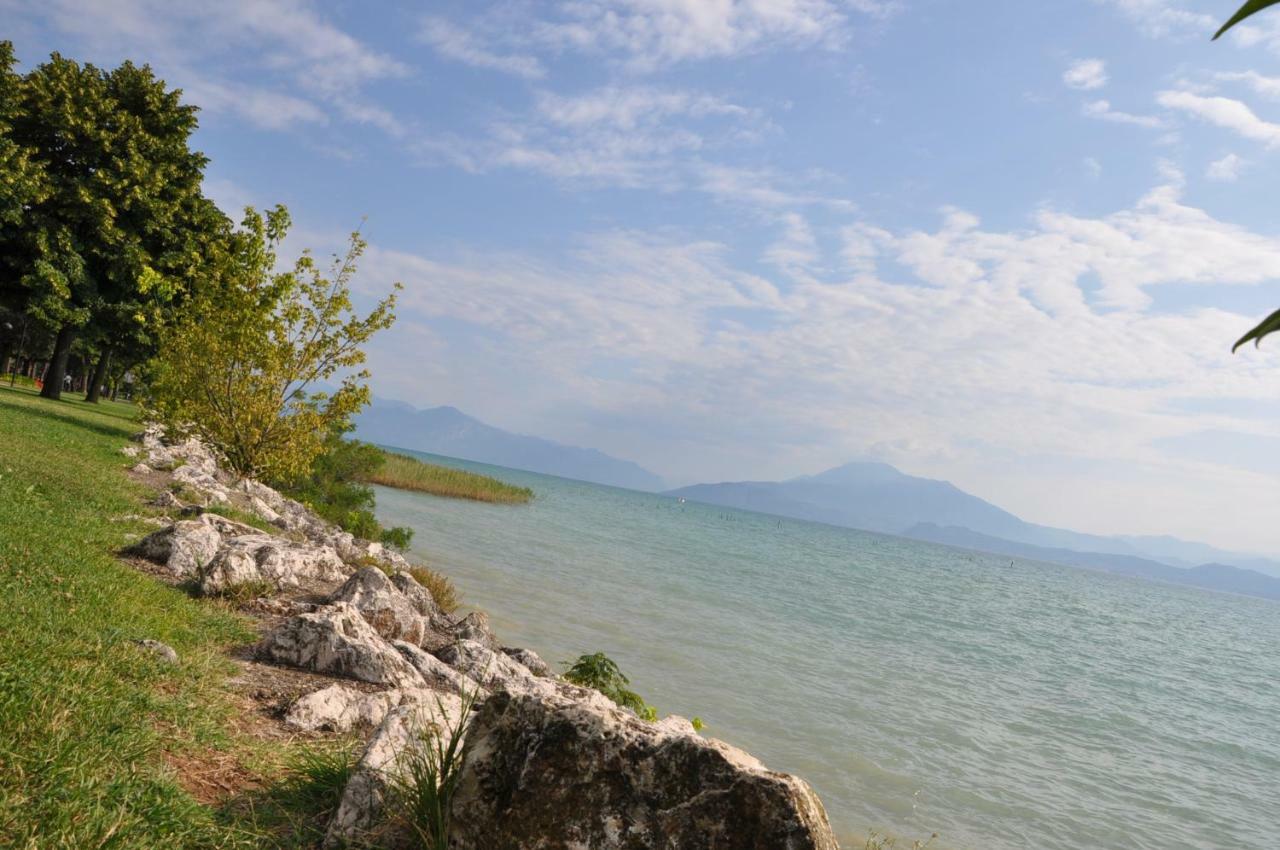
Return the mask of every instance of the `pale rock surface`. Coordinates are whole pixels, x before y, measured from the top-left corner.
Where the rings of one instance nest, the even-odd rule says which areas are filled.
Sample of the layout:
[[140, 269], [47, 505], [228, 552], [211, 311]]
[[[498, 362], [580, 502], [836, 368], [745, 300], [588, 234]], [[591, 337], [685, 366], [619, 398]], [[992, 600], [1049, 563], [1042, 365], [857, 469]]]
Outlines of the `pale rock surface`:
[[473, 611], [465, 616], [454, 625], [453, 633], [457, 639], [473, 641], [481, 644], [490, 649], [499, 649], [500, 643], [489, 626], [488, 614], [481, 611]]
[[402, 705], [390, 711], [368, 743], [344, 792], [338, 808], [329, 825], [324, 844], [325, 848], [341, 848], [360, 841], [370, 841], [380, 847], [397, 843], [393, 837], [369, 833], [387, 826], [383, 814], [396, 784], [405, 778], [409, 759], [422, 752], [424, 741], [459, 726], [463, 707], [460, 699], [450, 695], [439, 695], [433, 698]]
[[519, 663], [534, 675], [540, 677], [551, 677], [555, 675], [551, 667], [543, 659], [530, 649], [517, 647], [500, 647], [501, 652]]
[[697, 736], [687, 722], [647, 723], [605, 701], [501, 693], [488, 697], [471, 724], [460, 782], [451, 810], [453, 850], [580, 850], [689, 850], [839, 850], [820, 802], [808, 785], [798, 778], [766, 769], [757, 759], [722, 742]]
[[404, 687], [424, 687], [425, 681], [411, 664], [364, 620], [356, 609], [344, 603], [337, 603], [316, 612], [294, 616], [279, 625], [264, 638], [260, 645], [260, 656], [266, 660], [336, 676], [343, 676], [373, 683]]
[[525, 692], [555, 693], [555, 681], [538, 677], [518, 662], [506, 655], [472, 640], [460, 640], [435, 652], [438, 658], [489, 689]]
[[250, 582], [267, 582], [277, 589], [301, 586], [315, 582], [329, 583], [342, 580], [346, 576], [347, 566], [330, 547], [294, 543], [268, 534], [257, 533], [224, 539], [215, 556], [198, 574], [201, 592], [207, 595], [215, 595]]
[[374, 727], [380, 724], [388, 712], [400, 702], [401, 692], [397, 689], [373, 693], [365, 693], [341, 685], [335, 684], [300, 697], [294, 702], [283, 718], [285, 725], [300, 731], [313, 732], [345, 732], [358, 727]]
[[413, 666], [431, 688], [461, 695], [469, 695], [488, 692], [477, 681], [414, 644], [397, 640], [392, 643], [403, 658]]
[[349, 577], [344, 584], [329, 597], [329, 602], [345, 602], [354, 607], [381, 636], [390, 640], [402, 640], [415, 644], [421, 643], [426, 629], [426, 622], [414, 604], [382, 571], [374, 567], [364, 567]]
[[195, 520], [184, 520], [148, 535], [132, 547], [133, 552], [149, 560], [166, 567], [170, 574], [179, 578], [195, 576], [200, 568], [213, 560], [221, 544], [222, 536], [217, 528], [202, 517]]
[[442, 613], [430, 592], [424, 587], [408, 572], [402, 571], [392, 575], [390, 580], [397, 590], [406, 597], [418, 612], [425, 617], [432, 618], [439, 617]]

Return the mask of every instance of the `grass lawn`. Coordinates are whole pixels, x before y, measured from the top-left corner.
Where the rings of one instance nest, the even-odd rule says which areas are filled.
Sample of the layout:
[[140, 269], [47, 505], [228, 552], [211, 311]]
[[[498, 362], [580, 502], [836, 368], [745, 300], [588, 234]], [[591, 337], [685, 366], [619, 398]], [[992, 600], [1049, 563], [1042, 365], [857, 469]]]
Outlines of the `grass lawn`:
[[[120, 517], [140, 513], [144, 492], [123, 473], [130, 462], [119, 450], [139, 427], [132, 406], [114, 403], [52, 402], [0, 384], [0, 848], [153, 848], [295, 846], [305, 829], [280, 828], [278, 804], [290, 795], [320, 794], [280, 768], [286, 755], [232, 732], [233, 704], [223, 684], [235, 667], [223, 654], [227, 647], [254, 639], [247, 620], [221, 607], [194, 599], [116, 560], [112, 554], [148, 527]], [[177, 772], [230, 761], [276, 767], [281, 783], [260, 793], [262, 806], [200, 804], [177, 780]], [[145, 637], [162, 641], [176, 648], [182, 662], [167, 666], [132, 643]]]
[[389, 487], [423, 492], [434, 495], [499, 503], [526, 503], [532, 499], [533, 491], [528, 488], [515, 486], [484, 475], [428, 463], [406, 455], [385, 451], [385, 462], [379, 470], [369, 477], [369, 482]]

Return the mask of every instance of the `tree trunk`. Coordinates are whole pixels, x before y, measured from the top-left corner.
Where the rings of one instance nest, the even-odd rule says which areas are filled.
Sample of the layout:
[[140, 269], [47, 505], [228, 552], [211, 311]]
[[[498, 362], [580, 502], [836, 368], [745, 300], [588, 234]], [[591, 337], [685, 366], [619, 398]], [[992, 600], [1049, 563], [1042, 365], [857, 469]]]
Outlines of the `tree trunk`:
[[41, 396], [48, 399], [60, 400], [71, 346], [74, 341], [76, 330], [72, 325], [64, 325], [58, 332], [55, 341], [53, 353], [44, 374]]
[[[14, 341], [11, 335], [7, 334], [0, 341], [0, 374], [7, 374], [9, 371], [7, 367], [10, 356], [16, 354], [15, 350]], [[17, 364], [15, 361], [14, 366], [16, 371]]]
[[91, 384], [86, 395], [86, 401], [90, 403], [100, 403], [102, 387], [107, 377], [112, 351], [109, 346], [104, 348], [92, 373]]

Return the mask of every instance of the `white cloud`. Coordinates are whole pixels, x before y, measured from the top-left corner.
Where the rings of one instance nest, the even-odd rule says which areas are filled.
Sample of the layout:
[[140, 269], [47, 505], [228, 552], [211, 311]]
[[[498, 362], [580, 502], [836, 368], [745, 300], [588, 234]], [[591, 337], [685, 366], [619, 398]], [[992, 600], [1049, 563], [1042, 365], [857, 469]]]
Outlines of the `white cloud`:
[[[1219, 220], [1181, 200], [1175, 184], [1154, 189], [1133, 207], [1093, 219], [1045, 209], [1022, 231], [989, 230], [965, 210], [948, 210], [936, 230], [896, 232], [869, 224], [849, 225], [834, 234], [844, 243], [836, 263], [824, 263], [820, 231], [800, 216], [782, 216], [783, 237], [767, 256], [790, 278], [785, 288], [734, 266], [728, 246], [667, 233], [607, 232], [585, 237], [574, 252], [549, 260], [492, 253], [433, 258], [374, 249], [365, 270], [371, 291], [396, 278], [408, 284], [399, 324], [381, 345], [399, 351], [396, 333], [449, 328], [440, 357], [469, 362], [467, 373], [432, 383], [432, 395], [502, 422], [639, 458], [680, 479], [784, 475], [833, 464], [877, 445], [913, 472], [982, 481], [982, 468], [1016, 469], [1037, 459], [1057, 458], [1080, 473], [1055, 476], [1054, 493], [1027, 494], [1017, 507], [1035, 517], [1117, 532], [1115, 512], [1087, 497], [1090, 487], [1142, 497], [1123, 519], [1130, 530], [1179, 530], [1220, 539], [1238, 532], [1250, 546], [1280, 547], [1268, 518], [1280, 507], [1274, 483], [1262, 476], [1177, 460], [1156, 447], [1157, 441], [1214, 426], [1248, 428], [1238, 420], [1174, 410], [1178, 401], [1273, 397], [1274, 353], [1267, 350], [1232, 357], [1226, 348], [1253, 317], [1193, 306], [1174, 314], [1149, 312], [1147, 292], [1165, 285], [1197, 286], [1252, 285], [1280, 280], [1280, 250], [1274, 239]], [[1233, 492], [1240, 513], [1207, 515], [1196, 500], [1208, 492]], [[389, 354], [379, 374], [407, 389], [414, 381]], [[1136, 486], [1133, 476], [1183, 483], [1185, 487]], [[825, 264], [854, 272], [812, 276]]]
[[1090, 117], [1113, 122], [1149, 128], [1159, 128], [1163, 126], [1163, 122], [1156, 116], [1139, 115], [1116, 110], [1112, 108], [1110, 102], [1104, 99], [1099, 99], [1085, 104], [1082, 109], [1083, 114]]
[[[92, 47], [135, 54], [140, 51], [173, 82], [208, 97], [215, 108], [239, 114], [258, 126], [278, 129], [300, 122], [318, 123], [324, 119], [317, 100], [347, 120], [374, 125], [399, 136], [406, 130], [395, 116], [373, 103], [366, 86], [377, 81], [407, 75], [408, 67], [382, 51], [374, 50], [329, 21], [306, 0], [230, 0], [219, 5], [187, 0], [51, 0], [40, 7], [38, 13], [63, 33], [73, 35]], [[238, 79], [242, 66], [257, 73], [253, 85]], [[277, 84], [268, 88], [260, 82], [269, 76]]]
[[1269, 147], [1280, 146], [1280, 125], [1266, 121], [1258, 117], [1249, 106], [1239, 100], [1218, 96], [1207, 97], [1185, 91], [1162, 91], [1157, 94], [1157, 102], [1164, 107], [1182, 111], [1209, 123], [1232, 131], [1245, 138], [1263, 143]]
[[547, 72], [537, 57], [526, 54], [503, 54], [487, 49], [470, 33], [439, 17], [429, 17], [424, 20], [420, 34], [420, 39], [434, 47], [442, 56], [474, 67], [491, 69], [530, 79], [543, 78]]
[[900, 9], [900, 2], [879, 0], [574, 0], [568, 2], [511, 8], [499, 7], [474, 18], [466, 31], [451, 28], [436, 35], [432, 42], [454, 52], [452, 58], [535, 77], [530, 51], [574, 52], [610, 59], [632, 71], [650, 72], [683, 62], [728, 58], [756, 52], [801, 48], [836, 49], [845, 46], [855, 17], [883, 21]]
[[1102, 175], [1103, 168], [1100, 162], [1094, 157], [1085, 157], [1082, 162], [1085, 172], [1091, 177], [1096, 179]]
[[1218, 72], [1213, 75], [1215, 80], [1227, 82], [1244, 82], [1256, 92], [1272, 99], [1280, 99], [1280, 77], [1273, 77], [1265, 76], [1254, 71], [1246, 71], [1244, 72]]
[[311, 101], [290, 95], [249, 86], [216, 82], [209, 80], [194, 80], [184, 87], [184, 101], [196, 105], [209, 112], [227, 112], [237, 114], [256, 126], [273, 130], [281, 130], [299, 123], [328, 123], [327, 115]]
[[1245, 160], [1233, 153], [1229, 153], [1221, 158], [1210, 163], [1206, 170], [1206, 177], [1211, 180], [1223, 182], [1232, 182], [1236, 181], [1247, 164]]
[[1063, 81], [1068, 87], [1081, 90], [1095, 90], [1103, 87], [1109, 82], [1104, 61], [1100, 59], [1082, 59], [1073, 62], [1063, 75]]
[[1186, 9], [1185, 4], [1176, 0], [1097, 0], [1102, 3], [1115, 7], [1133, 22], [1144, 35], [1154, 38], [1172, 37], [1183, 38], [1207, 37], [1216, 31], [1221, 22], [1211, 15]]
[[812, 229], [804, 217], [797, 212], [789, 212], [782, 216], [783, 235], [767, 248], [762, 259], [788, 275], [797, 275], [802, 273], [818, 259], [818, 244]]

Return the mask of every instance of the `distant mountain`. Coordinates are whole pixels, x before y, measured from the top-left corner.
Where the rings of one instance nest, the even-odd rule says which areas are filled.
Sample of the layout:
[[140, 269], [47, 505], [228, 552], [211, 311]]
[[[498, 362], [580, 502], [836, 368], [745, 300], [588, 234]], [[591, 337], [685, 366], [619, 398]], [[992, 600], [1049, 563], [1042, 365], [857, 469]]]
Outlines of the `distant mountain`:
[[656, 492], [665, 486], [661, 478], [632, 462], [615, 458], [596, 450], [565, 445], [536, 437], [514, 434], [486, 424], [463, 413], [454, 407], [442, 406], [422, 410], [400, 402], [375, 399], [373, 403], [355, 418], [355, 437], [365, 441], [614, 486]]
[[704, 502], [895, 534], [919, 522], [972, 527], [1001, 537], [1016, 533], [1026, 524], [1012, 514], [960, 490], [950, 483], [905, 475], [888, 464], [870, 462], [850, 463], [820, 474], [776, 482], [731, 482], [695, 485], [674, 490], [670, 494]]
[[1187, 570], [1155, 561], [1131, 556], [1033, 546], [977, 533], [965, 528], [943, 527], [930, 523], [922, 523], [907, 530], [903, 536], [975, 550], [1011, 555], [1016, 557], [1064, 564], [1131, 576], [1209, 589], [1280, 600], [1280, 579], [1251, 570], [1215, 563], [1204, 564]]
[[1229, 552], [1206, 544], [1182, 540], [1171, 536], [1121, 536], [1116, 538], [1130, 545], [1145, 556], [1176, 566], [1190, 567], [1199, 564], [1219, 562], [1280, 577], [1280, 562], [1260, 556]]
[[[815, 475], [774, 482], [753, 481], [700, 484], [673, 490], [671, 494], [692, 500], [922, 539], [1058, 562], [1188, 583], [1186, 573], [1194, 572], [1210, 586], [1234, 590], [1253, 585], [1254, 576], [1269, 580], [1280, 573], [1280, 564], [1254, 556], [1240, 555], [1170, 537], [1105, 537], [1030, 523], [947, 482], [907, 475], [884, 463], [855, 462]], [[1227, 565], [1249, 575], [1228, 574], [1221, 567]], [[1173, 577], [1164, 572], [1172, 568], [1180, 574]], [[946, 532], [921, 531], [930, 526]]]

